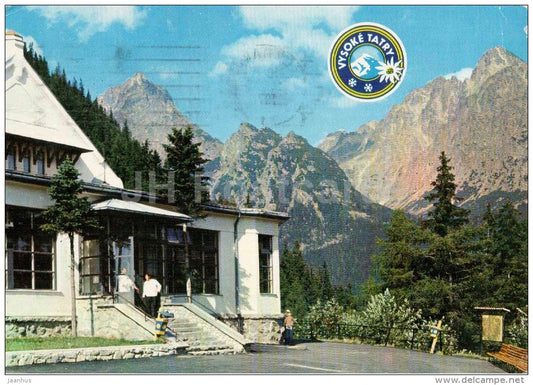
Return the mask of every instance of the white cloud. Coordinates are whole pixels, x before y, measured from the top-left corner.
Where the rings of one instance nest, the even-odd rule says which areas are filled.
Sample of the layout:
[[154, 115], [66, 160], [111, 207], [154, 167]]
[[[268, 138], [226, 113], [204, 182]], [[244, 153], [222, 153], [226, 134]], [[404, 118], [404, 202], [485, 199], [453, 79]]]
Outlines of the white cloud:
[[245, 63], [253, 67], [271, 67], [279, 64], [285, 55], [284, 41], [280, 38], [269, 34], [259, 35], [260, 36], [253, 35], [244, 37], [232, 44], [221, 48], [221, 54], [232, 60], [236, 61], [240, 64]]
[[348, 7], [332, 6], [243, 6], [239, 8], [245, 26], [260, 31], [264, 31], [272, 29], [280, 33], [284, 42], [285, 46], [293, 48], [297, 50], [302, 49], [306, 50], [321, 58], [325, 57], [335, 36], [342, 30], [350, 25], [353, 15], [359, 8], [355, 6]]
[[29, 48], [31, 44], [33, 47], [33, 51], [37, 53], [39, 55], [44, 56], [44, 55], [42, 50], [36, 41], [32, 36], [28, 35], [29, 36], [24, 36], [23, 39], [26, 44], [26, 47]]
[[269, 29], [275, 29], [281, 31], [299, 28], [307, 30], [323, 24], [334, 30], [341, 30], [348, 26], [354, 13], [360, 7], [320, 6], [241, 6], [240, 12], [246, 27], [261, 31]]
[[345, 96], [339, 96], [330, 99], [330, 103], [333, 107], [340, 108], [351, 108], [355, 106], [360, 103], [355, 99]]
[[83, 42], [88, 41], [90, 37], [99, 32], [104, 32], [114, 23], [122, 24], [126, 28], [131, 30], [136, 28], [147, 15], [145, 11], [135, 6], [46, 6], [42, 7], [38, 6], [29, 6], [29, 10], [36, 11], [46, 18], [52, 24], [63, 22], [67, 23], [69, 28], [75, 28], [79, 39]]
[[[337, 34], [353, 23], [353, 15], [360, 8], [356, 6], [307, 6], [239, 6], [239, 14], [246, 28], [260, 33], [260, 35], [251, 34], [221, 49], [222, 61], [232, 70], [234, 65], [266, 69], [275, 67], [282, 64], [301, 63], [302, 68], [306, 67], [306, 63], [314, 57], [321, 63], [325, 63], [332, 43]], [[298, 85], [288, 82], [289, 87]], [[217, 72], [215, 67], [211, 73]]]
[[229, 68], [227, 64], [224, 63], [219, 61], [220, 62], [217, 62], [213, 70], [209, 73], [208, 77], [214, 77], [223, 74], [227, 72]]
[[472, 74], [473, 70], [472, 68], [464, 68], [454, 73], [449, 74], [444, 76], [445, 79], [452, 79], [450, 78], [455, 77], [460, 81], [465, 81], [465, 80], [470, 78]]
[[302, 88], [306, 86], [306, 82], [303, 79], [299, 78], [294, 78], [294, 77], [286, 80], [283, 84], [283, 85], [287, 90], [292, 91], [296, 90], [297, 89]]

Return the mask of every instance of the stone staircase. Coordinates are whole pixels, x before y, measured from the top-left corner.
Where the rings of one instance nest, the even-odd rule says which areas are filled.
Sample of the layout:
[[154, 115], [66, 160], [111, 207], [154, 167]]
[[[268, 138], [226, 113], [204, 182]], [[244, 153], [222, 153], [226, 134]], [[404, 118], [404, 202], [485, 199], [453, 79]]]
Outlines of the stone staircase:
[[186, 350], [188, 354], [197, 355], [235, 354], [245, 352], [246, 348], [249, 344], [242, 335], [232, 329], [227, 325], [206, 313], [194, 305], [188, 304], [165, 306], [165, 310], [167, 310], [174, 314], [174, 318], [169, 319], [168, 327], [175, 335], [176, 341], [187, 343], [189, 346]]
[[[174, 314], [174, 317], [169, 319], [165, 337], [169, 345], [187, 346], [185, 352], [192, 355], [204, 355], [235, 354], [245, 352], [247, 347], [250, 343], [239, 333], [227, 325], [193, 304], [183, 303], [185, 304], [163, 304], [164, 310]], [[132, 304], [126, 303], [98, 302], [94, 304], [92, 311], [80, 311], [81, 316], [78, 329], [80, 335], [88, 335], [110, 338], [121, 338], [133, 340], [150, 340], [154, 338], [155, 326], [155, 319], [146, 315]], [[82, 315], [91, 314], [92, 321]]]

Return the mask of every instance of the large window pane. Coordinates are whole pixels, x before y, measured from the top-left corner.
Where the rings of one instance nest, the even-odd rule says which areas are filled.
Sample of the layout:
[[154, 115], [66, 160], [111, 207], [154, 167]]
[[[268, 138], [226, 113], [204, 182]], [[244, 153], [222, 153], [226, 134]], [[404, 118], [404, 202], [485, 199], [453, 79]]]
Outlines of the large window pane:
[[36, 254], [34, 260], [34, 269], [37, 271], [47, 271], [51, 272], [53, 269], [53, 259], [51, 254]]
[[43, 232], [40, 228], [42, 217], [40, 212], [28, 209], [6, 206], [6, 213], [5, 235], [6, 243], [6, 289], [31, 289], [52, 290], [54, 286], [54, 235]]
[[53, 287], [53, 274], [49, 273], [35, 273], [35, 287], [36, 289], [47, 290], [51, 290]]
[[259, 245], [259, 263], [260, 285], [260, 293], [273, 293], [272, 262], [272, 236], [264, 235], [259, 235], [258, 239]]
[[14, 271], [14, 289], [32, 289], [32, 273], [28, 272]]
[[16, 270], [32, 270], [32, 254], [29, 252], [24, 253], [16, 252], [14, 254], [13, 268]]

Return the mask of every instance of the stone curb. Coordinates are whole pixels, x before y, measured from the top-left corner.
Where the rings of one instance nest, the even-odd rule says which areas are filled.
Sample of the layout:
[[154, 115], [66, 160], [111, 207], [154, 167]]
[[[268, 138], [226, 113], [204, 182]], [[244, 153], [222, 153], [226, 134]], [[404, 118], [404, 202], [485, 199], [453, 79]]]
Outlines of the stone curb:
[[5, 367], [42, 364], [71, 363], [89, 361], [101, 361], [155, 357], [169, 356], [173, 355], [186, 354], [186, 349], [190, 346], [186, 343], [181, 342], [157, 345], [136, 345], [105, 347], [81, 348], [67, 349], [41, 350], [6, 352], [5, 355]]

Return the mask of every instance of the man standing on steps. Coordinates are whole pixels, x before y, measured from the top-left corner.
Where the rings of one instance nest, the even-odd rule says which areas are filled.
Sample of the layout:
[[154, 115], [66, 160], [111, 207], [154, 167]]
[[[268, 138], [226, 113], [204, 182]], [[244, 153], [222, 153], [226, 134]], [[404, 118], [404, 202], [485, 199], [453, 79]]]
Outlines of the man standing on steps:
[[143, 285], [143, 292], [142, 296], [144, 300], [146, 305], [147, 311], [151, 316], [156, 317], [158, 309], [157, 306], [157, 301], [159, 293], [161, 289], [161, 285], [156, 279], [151, 277], [150, 273], [145, 273], [145, 281]]

